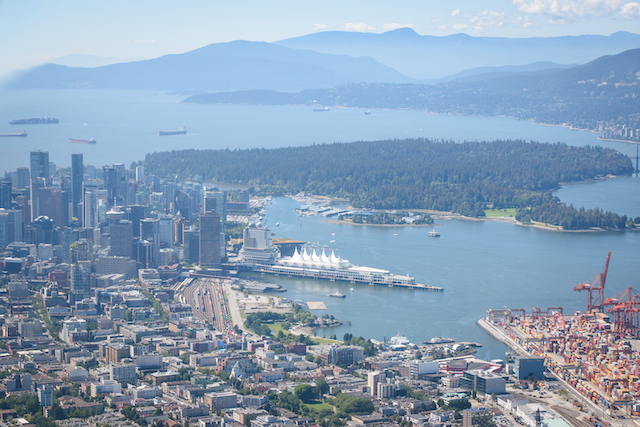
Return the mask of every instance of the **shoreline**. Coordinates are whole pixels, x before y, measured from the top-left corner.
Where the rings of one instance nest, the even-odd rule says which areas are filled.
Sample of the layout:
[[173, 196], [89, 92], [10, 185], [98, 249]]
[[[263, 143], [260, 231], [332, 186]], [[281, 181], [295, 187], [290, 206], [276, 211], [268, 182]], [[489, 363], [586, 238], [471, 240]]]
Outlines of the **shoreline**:
[[[485, 221], [506, 222], [516, 226], [536, 228], [543, 230], [565, 233], [592, 233], [613, 232], [640, 231], [637, 229], [613, 230], [607, 229], [592, 229], [570, 230], [563, 229], [559, 226], [535, 222], [527, 224], [517, 221], [513, 216], [481, 217], [470, 217], [447, 212], [424, 210], [410, 210], [413, 212], [427, 213], [431, 215], [434, 220], [440, 219], [445, 220], [459, 220], [480, 222]], [[443, 226], [441, 224], [436, 223], [428, 224], [378, 224], [354, 223], [350, 221], [328, 219], [323, 222], [330, 224], [381, 227], [425, 227], [430, 228]]]

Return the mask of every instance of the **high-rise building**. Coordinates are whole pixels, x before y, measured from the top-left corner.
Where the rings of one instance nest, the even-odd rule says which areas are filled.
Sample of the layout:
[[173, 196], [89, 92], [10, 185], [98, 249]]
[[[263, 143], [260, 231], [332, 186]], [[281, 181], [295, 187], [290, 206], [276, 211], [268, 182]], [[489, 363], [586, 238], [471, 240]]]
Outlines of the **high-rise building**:
[[19, 167], [21, 168], [17, 168], [16, 175], [17, 180], [15, 184], [15, 187], [21, 189], [25, 189], [29, 187], [30, 183], [30, 173], [29, 168], [23, 167]]
[[38, 216], [47, 216], [53, 220], [55, 227], [63, 227], [68, 226], [70, 217], [69, 206], [69, 193], [57, 187], [43, 187], [38, 189]]
[[211, 211], [215, 211], [219, 214], [222, 221], [226, 221], [227, 213], [227, 201], [226, 192], [220, 191], [205, 191], [204, 195], [204, 199], [203, 208], [204, 212]]
[[172, 248], [174, 241], [174, 231], [173, 220], [169, 215], [160, 214], [158, 220], [159, 218], [159, 233], [160, 243], [162, 247]]
[[183, 229], [183, 259], [187, 262], [191, 264], [195, 264], [199, 263], [199, 231], [194, 230], [190, 229]]
[[91, 284], [90, 280], [91, 272], [91, 261], [79, 261], [75, 264], [72, 264], [70, 270], [71, 291], [74, 295], [76, 301], [81, 301], [82, 299], [91, 297]]
[[54, 402], [54, 388], [49, 386], [45, 384], [38, 388], [37, 391], [38, 399], [41, 405], [46, 408], [53, 406]]
[[220, 250], [221, 246], [220, 241], [222, 233], [220, 216], [217, 212], [209, 211], [200, 215], [199, 227], [200, 233], [199, 232], [200, 239], [199, 246], [200, 258], [199, 265], [205, 267], [220, 267], [222, 254]]
[[2, 179], [0, 182], [0, 208], [8, 209], [12, 209], [12, 181], [9, 179]]
[[142, 205], [130, 205], [128, 209], [129, 211], [129, 219], [132, 223], [133, 231], [133, 237], [140, 237], [140, 221], [146, 217], [146, 207]]
[[83, 153], [78, 154], [72, 154], [71, 190], [72, 196], [72, 215], [76, 218], [80, 218], [81, 214], [79, 210], [79, 206], [83, 201], [82, 193], [83, 189], [84, 170], [83, 159]]
[[159, 220], [154, 218], [147, 218], [140, 221], [140, 237], [141, 241], [147, 241], [151, 244], [150, 257], [146, 263], [149, 268], [156, 268], [158, 265], [160, 245], [160, 235]]
[[8, 210], [0, 209], [0, 247], [6, 247], [9, 243], [22, 241], [23, 237], [22, 212], [19, 210]]
[[132, 257], [133, 239], [133, 229], [131, 221], [122, 219], [124, 212], [112, 210], [106, 213], [109, 219], [111, 240], [110, 247], [110, 256], [126, 257], [130, 258]]
[[45, 178], [47, 181], [49, 178], [49, 153], [45, 151], [36, 150], [38, 151], [32, 151], [30, 155], [30, 176], [31, 180], [38, 178]]

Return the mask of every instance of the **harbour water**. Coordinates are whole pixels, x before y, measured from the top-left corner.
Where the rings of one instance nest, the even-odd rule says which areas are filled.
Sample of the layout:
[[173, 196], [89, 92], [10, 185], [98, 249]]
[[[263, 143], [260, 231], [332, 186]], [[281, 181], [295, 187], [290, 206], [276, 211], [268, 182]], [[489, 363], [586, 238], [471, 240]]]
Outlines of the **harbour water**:
[[[600, 273], [608, 250], [613, 251], [605, 295], [612, 295], [632, 286], [638, 287], [640, 272], [640, 232], [561, 233], [498, 222], [440, 221], [440, 239], [427, 238], [425, 227], [379, 227], [327, 224], [322, 217], [296, 217], [296, 201], [277, 197], [268, 209], [268, 222], [277, 236], [329, 245], [354, 264], [380, 268], [416, 277], [416, 282], [444, 287], [446, 292], [436, 293], [367, 285], [264, 276], [287, 287], [290, 300], [325, 301], [328, 313], [353, 325], [320, 330], [318, 334], [342, 336], [346, 332], [380, 340], [399, 333], [418, 343], [436, 336], [448, 336], [461, 340], [482, 342], [479, 357], [502, 358], [506, 347], [483, 332], [474, 322], [490, 308], [564, 307], [566, 313], [585, 309], [586, 295], [571, 291], [574, 286]], [[314, 113], [311, 108], [295, 106], [244, 106], [180, 104], [185, 96], [133, 91], [15, 91], [0, 94], [0, 133], [17, 131], [8, 121], [15, 118], [51, 116], [60, 118], [60, 124], [27, 126], [28, 137], [9, 142], [3, 141], [0, 172], [29, 165], [29, 152], [35, 149], [49, 150], [51, 161], [61, 166], [70, 167], [71, 153], [83, 152], [85, 164], [101, 165], [139, 161], [149, 152], [188, 148], [237, 148], [299, 146], [308, 144], [415, 137], [461, 140], [488, 140], [513, 138], [583, 145], [603, 145], [635, 156], [635, 145], [617, 141], [598, 141], [593, 133], [571, 131], [560, 127], [538, 126], [505, 118], [437, 116], [415, 111], [373, 110], [371, 115], [363, 115], [361, 110], [333, 109], [327, 113]], [[634, 217], [640, 215], [640, 178], [633, 176], [565, 186], [555, 193], [563, 200], [577, 206], [598, 207]], [[175, 129], [186, 125], [188, 135], [159, 137], [157, 131]], [[69, 138], [97, 138], [95, 145], [69, 143]], [[327, 295], [338, 290], [347, 298], [332, 298]]]
[[[638, 286], [640, 232], [598, 233], [566, 233], [516, 226], [509, 223], [492, 221], [438, 220], [441, 237], [436, 239], [426, 237], [427, 227], [383, 227], [328, 224], [322, 216], [298, 217], [294, 210], [299, 204], [288, 198], [276, 198], [267, 209], [268, 224], [277, 237], [287, 237], [326, 245], [354, 264], [386, 269], [398, 274], [410, 274], [420, 283], [444, 287], [444, 293], [437, 293], [319, 280], [263, 276], [265, 280], [281, 284], [288, 289], [286, 296], [292, 300], [323, 301], [327, 307], [327, 312], [340, 319], [353, 321], [353, 325], [319, 330], [318, 334], [328, 336], [335, 333], [339, 338], [346, 333], [382, 340], [398, 333], [407, 336], [414, 342], [421, 342], [435, 336], [449, 336], [459, 340], [480, 342], [479, 357], [502, 358], [506, 347], [483, 332], [475, 323], [490, 308], [542, 308], [562, 306], [567, 314], [585, 310], [586, 295], [572, 291], [573, 287], [596, 276], [602, 270], [608, 249], [612, 251], [606, 294], [611, 296], [631, 286]], [[330, 298], [328, 294], [336, 291], [346, 294], [344, 299]]]
[[[460, 141], [469, 140], [520, 139], [547, 142], [565, 142], [571, 145], [601, 145], [621, 150], [627, 154], [636, 154], [631, 144], [613, 141], [598, 141], [594, 133], [572, 131], [561, 127], [541, 126], [502, 117], [439, 116], [417, 111], [393, 110], [372, 110], [371, 115], [364, 115], [361, 110], [332, 108], [328, 113], [314, 113], [311, 107], [293, 106], [199, 105], [179, 103], [188, 95], [159, 93], [147, 91], [100, 90], [27, 90], [0, 92], [0, 133], [26, 130], [29, 136], [19, 141], [3, 141], [0, 172], [9, 171], [29, 164], [29, 151], [40, 149], [50, 151], [50, 160], [60, 166], [69, 167], [72, 153], [84, 153], [84, 163], [100, 167], [106, 164], [123, 163], [128, 167], [134, 161], [142, 160], [147, 153], [187, 148], [202, 149], [216, 149], [269, 148], [362, 140], [414, 138], [420, 137]], [[9, 125], [10, 119], [45, 116], [60, 118], [60, 124], [40, 125]], [[174, 130], [186, 125], [187, 135], [158, 136], [159, 130]], [[70, 144], [69, 138], [88, 139], [95, 136], [97, 144]]]

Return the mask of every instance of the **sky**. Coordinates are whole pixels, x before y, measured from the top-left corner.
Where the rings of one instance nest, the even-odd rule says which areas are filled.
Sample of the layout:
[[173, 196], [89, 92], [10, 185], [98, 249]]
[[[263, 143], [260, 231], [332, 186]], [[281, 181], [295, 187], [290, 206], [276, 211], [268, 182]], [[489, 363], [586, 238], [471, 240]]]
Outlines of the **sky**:
[[411, 27], [420, 35], [444, 36], [457, 33], [464, 33], [474, 36], [507, 37], [545, 37], [590, 34], [608, 35], [618, 31], [640, 32], [640, 2], [625, 0], [393, 0], [268, 0], [185, 0], [181, 1], [153, 0], [0, 0], [0, 77], [16, 70], [23, 69], [71, 54], [86, 54], [112, 58], [151, 58], [173, 53], [181, 53], [213, 43], [237, 40], [265, 41], [270, 42], [322, 31], [354, 31], [379, 33], [403, 27]]

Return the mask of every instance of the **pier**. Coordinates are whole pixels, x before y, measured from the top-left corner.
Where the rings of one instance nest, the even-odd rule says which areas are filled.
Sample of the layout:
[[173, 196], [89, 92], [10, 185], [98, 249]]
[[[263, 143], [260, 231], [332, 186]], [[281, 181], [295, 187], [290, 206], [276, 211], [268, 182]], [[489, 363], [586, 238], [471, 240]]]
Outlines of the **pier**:
[[275, 265], [265, 265], [255, 264], [250, 266], [246, 266], [250, 271], [276, 275], [283, 275], [293, 277], [302, 277], [316, 279], [322, 279], [332, 281], [342, 281], [352, 283], [365, 283], [371, 285], [381, 285], [391, 287], [397, 287], [429, 291], [432, 292], [444, 292], [443, 288], [431, 285], [427, 285], [415, 283], [411, 277], [389, 274], [367, 274], [347, 269], [330, 269], [310, 268]]

